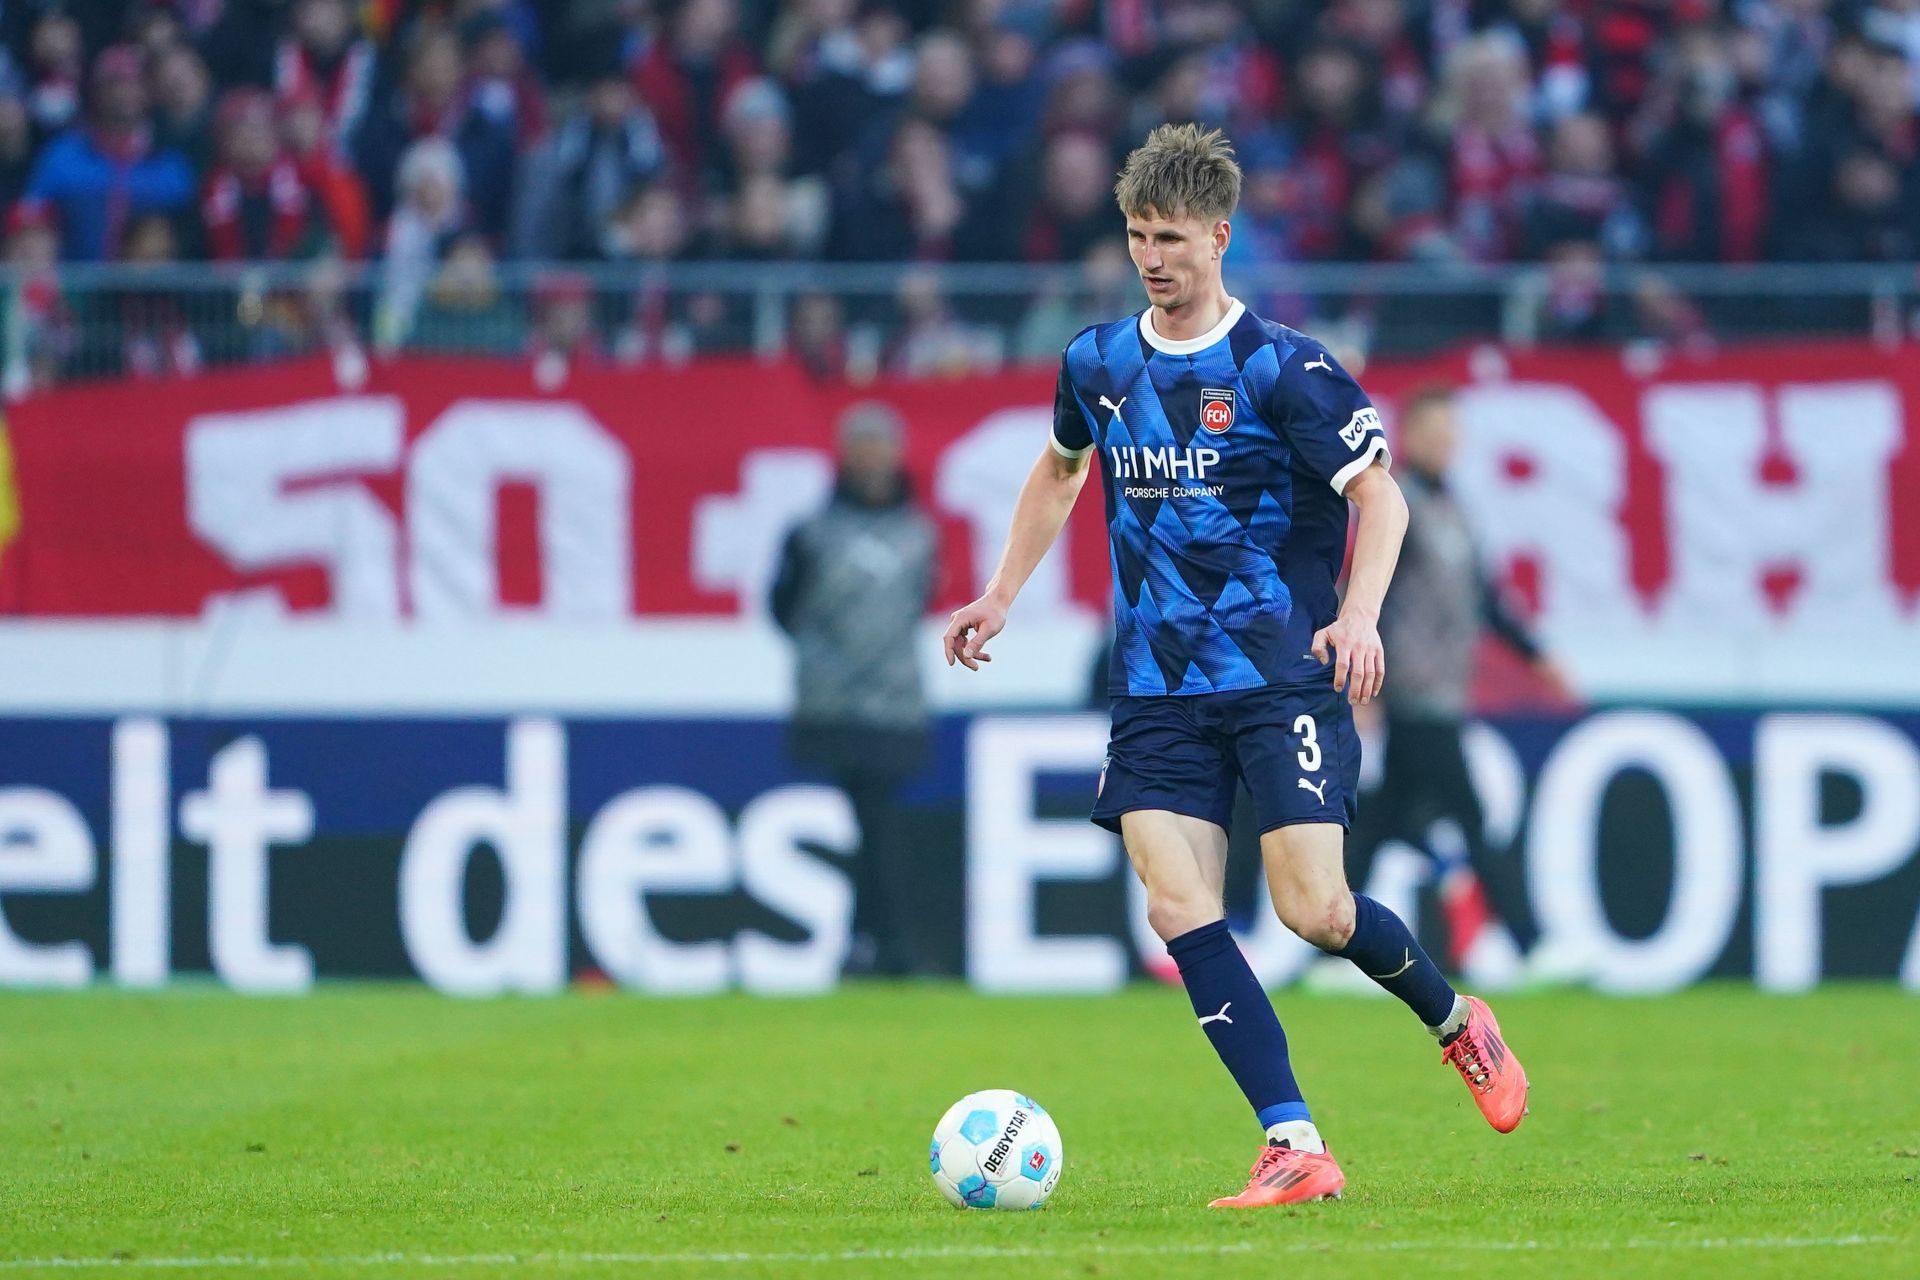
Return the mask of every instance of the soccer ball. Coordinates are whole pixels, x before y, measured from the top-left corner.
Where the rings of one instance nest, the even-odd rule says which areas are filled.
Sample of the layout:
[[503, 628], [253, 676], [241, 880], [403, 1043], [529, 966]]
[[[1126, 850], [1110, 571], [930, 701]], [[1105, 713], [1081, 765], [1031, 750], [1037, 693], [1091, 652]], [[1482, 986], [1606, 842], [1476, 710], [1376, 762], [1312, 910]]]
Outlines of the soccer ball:
[[958, 1208], [1037, 1209], [1043, 1205], [1060, 1179], [1064, 1153], [1058, 1129], [1046, 1110], [1030, 1097], [1002, 1088], [971, 1093], [951, 1106], [936, 1125], [930, 1148], [930, 1167], [934, 1182], [946, 1199]]

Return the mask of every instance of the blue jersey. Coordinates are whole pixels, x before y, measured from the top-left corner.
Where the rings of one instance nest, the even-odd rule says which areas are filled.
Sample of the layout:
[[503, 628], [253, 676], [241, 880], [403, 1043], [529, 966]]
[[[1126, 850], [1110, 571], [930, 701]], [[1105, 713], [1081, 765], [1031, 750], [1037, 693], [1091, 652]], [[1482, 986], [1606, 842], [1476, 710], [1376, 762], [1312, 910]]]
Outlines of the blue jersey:
[[1317, 340], [1251, 314], [1238, 301], [1209, 333], [1182, 342], [1163, 338], [1151, 328], [1150, 311], [1082, 331], [1066, 349], [1057, 389], [1051, 444], [1065, 456], [1099, 452], [1111, 546], [1116, 638], [1110, 686], [1116, 696], [1188, 695], [1312, 683], [1326, 679], [1328, 668], [1308, 652], [1313, 634], [1334, 620], [1338, 605], [1335, 583], [1346, 552], [1346, 484], [1372, 462], [1391, 463], [1377, 413], [1360, 387]]

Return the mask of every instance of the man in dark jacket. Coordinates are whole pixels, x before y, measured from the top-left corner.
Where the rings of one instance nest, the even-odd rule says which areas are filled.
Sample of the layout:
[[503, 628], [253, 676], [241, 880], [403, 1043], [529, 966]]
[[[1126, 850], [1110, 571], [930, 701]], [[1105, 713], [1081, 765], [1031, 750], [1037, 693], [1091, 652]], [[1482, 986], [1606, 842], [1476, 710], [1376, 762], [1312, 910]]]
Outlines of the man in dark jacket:
[[[1540, 681], [1559, 698], [1569, 694], [1565, 678], [1524, 626], [1506, 609], [1477, 555], [1467, 511], [1445, 483], [1457, 439], [1451, 391], [1435, 386], [1412, 395], [1402, 412], [1395, 469], [1409, 508], [1409, 526], [1395, 580], [1381, 613], [1380, 631], [1393, 677], [1386, 700], [1384, 774], [1368, 827], [1377, 840], [1400, 839], [1436, 857], [1457, 962], [1464, 959], [1478, 927], [1492, 914], [1506, 924], [1539, 980], [1574, 977], [1578, 959], [1538, 950], [1540, 939], [1515, 851], [1490, 847], [1484, 835], [1484, 817], [1463, 755], [1462, 736], [1481, 636], [1489, 631], [1529, 662]], [[1428, 833], [1443, 818], [1457, 825], [1465, 849], [1436, 848]]]
[[937, 541], [933, 522], [914, 504], [902, 465], [903, 431], [899, 416], [886, 405], [867, 403], [851, 407], [839, 422], [840, 469], [835, 492], [825, 508], [793, 529], [786, 541], [771, 598], [772, 615], [795, 643], [797, 694], [791, 746], [797, 762], [824, 769], [848, 796], [861, 832], [861, 847], [854, 859], [855, 916], [848, 972], [900, 975], [921, 969], [905, 907], [913, 864], [899, 799], [905, 783], [922, 765], [929, 745], [929, 716], [918, 668], [917, 628], [933, 597]]

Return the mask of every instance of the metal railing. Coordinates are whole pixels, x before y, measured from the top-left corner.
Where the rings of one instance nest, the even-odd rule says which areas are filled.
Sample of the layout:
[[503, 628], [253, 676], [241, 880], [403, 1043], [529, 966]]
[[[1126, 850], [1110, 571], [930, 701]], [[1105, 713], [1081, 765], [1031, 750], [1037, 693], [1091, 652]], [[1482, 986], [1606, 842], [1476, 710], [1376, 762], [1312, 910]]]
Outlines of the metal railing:
[[[190, 376], [204, 369], [349, 349], [527, 357], [546, 352], [634, 367], [717, 354], [799, 358], [824, 377], [941, 376], [1053, 361], [1080, 327], [1139, 309], [1143, 295], [1125, 263], [1097, 278], [1078, 265], [954, 264], [691, 263], [560, 266], [468, 260], [412, 272], [337, 262], [141, 266], [70, 264], [45, 272], [0, 269], [0, 386], [11, 399], [66, 382], [115, 377]], [[1400, 264], [1238, 265], [1228, 275], [1229, 288], [1262, 314], [1308, 330], [1350, 353], [1410, 355], [1484, 340], [1519, 346], [1567, 342], [1706, 344], [1772, 336], [1852, 336], [1894, 342], [1920, 336], [1920, 264], [1609, 265], [1562, 263], [1487, 266]]]

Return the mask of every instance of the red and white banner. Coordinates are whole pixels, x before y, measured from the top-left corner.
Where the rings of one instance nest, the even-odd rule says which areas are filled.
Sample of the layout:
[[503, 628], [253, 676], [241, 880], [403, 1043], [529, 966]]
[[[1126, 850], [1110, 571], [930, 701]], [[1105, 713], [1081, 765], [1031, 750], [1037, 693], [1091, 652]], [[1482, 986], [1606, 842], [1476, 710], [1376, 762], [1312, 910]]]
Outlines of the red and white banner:
[[[0, 613], [42, 618], [192, 617], [233, 608], [380, 623], [527, 616], [587, 622], [759, 612], [781, 536], [828, 493], [834, 418], [856, 399], [886, 400], [910, 423], [910, 467], [944, 531], [944, 606], [965, 599], [993, 567], [1020, 482], [1046, 442], [1053, 371], [824, 389], [790, 366], [715, 360], [679, 370], [577, 370], [557, 391], [537, 388], [530, 369], [511, 363], [409, 358], [374, 367], [362, 385], [344, 391], [324, 360], [217, 373], [186, 382], [130, 383], [59, 391], [15, 406], [8, 415], [20, 522], [0, 554]], [[1398, 398], [1438, 378], [1460, 385], [1465, 437], [1455, 481], [1477, 514], [1485, 552], [1554, 639], [1577, 648], [1641, 642], [1635, 662], [1720, 661], [1735, 651], [1758, 672], [1811, 660], [1823, 635], [1833, 663], [1876, 644], [1920, 653], [1920, 358], [1863, 344], [1797, 342], [1648, 367], [1612, 351], [1518, 354], [1479, 349], [1421, 362], [1375, 364], [1362, 375], [1390, 425]], [[1022, 617], [1103, 612], [1110, 584], [1098, 501], [1075, 515], [1068, 555], [1049, 558], [1022, 599]]]

